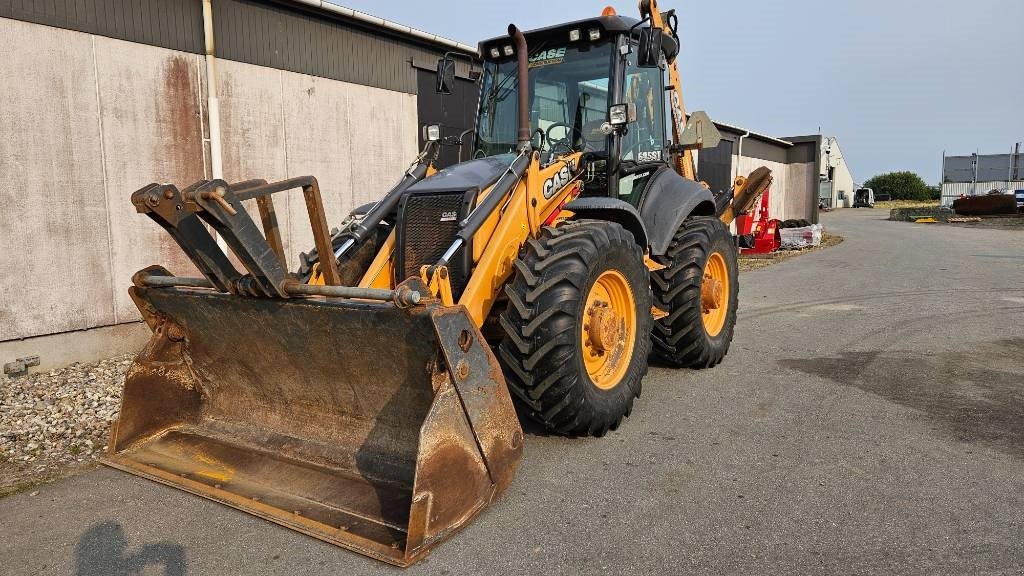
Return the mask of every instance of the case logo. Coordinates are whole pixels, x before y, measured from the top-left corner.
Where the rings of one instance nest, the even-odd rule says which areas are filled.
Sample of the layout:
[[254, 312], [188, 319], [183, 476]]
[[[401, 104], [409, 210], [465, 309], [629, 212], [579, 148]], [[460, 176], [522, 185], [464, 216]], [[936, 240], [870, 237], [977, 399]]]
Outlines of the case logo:
[[539, 52], [530, 57], [528, 66], [531, 68], [557, 64], [563, 62], [566, 54], [566, 47], [561, 47]]
[[440, 222], [451, 222], [457, 220], [457, 211], [446, 211], [442, 212]]
[[554, 194], [565, 186], [571, 179], [576, 170], [576, 164], [574, 159], [570, 159], [567, 163], [552, 176], [545, 181], [542, 188], [542, 192], [545, 199], [550, 199]]

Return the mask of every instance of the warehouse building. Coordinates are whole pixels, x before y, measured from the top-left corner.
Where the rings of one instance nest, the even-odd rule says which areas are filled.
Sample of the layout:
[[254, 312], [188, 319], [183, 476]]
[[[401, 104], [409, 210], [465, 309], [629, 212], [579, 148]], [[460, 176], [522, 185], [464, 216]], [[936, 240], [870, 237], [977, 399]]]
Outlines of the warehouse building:
[[1021, 145], [1017, 144], [1009, 154], [943, 156], [943, 175], [941, 197], [941, 206], [951, 206], [955, 199], [965, 196], [985, 195], [994, 190], [1011, 194], [1019, 190], [1024, 192], [1024, 157], [1021, 153]]
[[757, 168], [765, 166], [772, 170], [774, 180], [769, 194], [769, 212], [772, 218], [785, 219], [804, 219], [814, 222], [818, 221], [819, 175], [822, 170], [822, 137], [818, 135], [783, 138], [777, 138], [721, 122], [715, 122], [723, 137], [717, 148], [702, 150], [698, 154], [698, 172], [702, 180], [708, 183], [715, 193], [730, 189], [736, 176], [745, 176]]
[[[10, 0], [0, 3], [0, 100], [0, 174], [4, 175], [0, 237], [0, 362], [39, 353], [44, 368], [136, 349], [147, 333], [127, 292], [133, 272], [157, 262], [179, 275], [196, 274], [167, 233], [135, 211], [128, 199], [133, 191], [153, 181], [186, 185], [203, 178], [275, 180], [310, 174], [319, 178], [329, 222], [337, 223], [352, 207], [373, 200], [389, 188], [416, 156], [420, 125], [442, 120], [453, 130], [469, 125], [459, 106], [447, 105], [457, 116], [441, 119], [434, 92], [436, 61], [444, 52], [475, 53], [475, 48], [317, 0], [116, 0], [105, 2]], [[302, 197], [294, 195], [276, 202], [288, 255], [309, 249], [313, 245]], [[468, 68], [460, 68], [455, 98], [476, 98]]]

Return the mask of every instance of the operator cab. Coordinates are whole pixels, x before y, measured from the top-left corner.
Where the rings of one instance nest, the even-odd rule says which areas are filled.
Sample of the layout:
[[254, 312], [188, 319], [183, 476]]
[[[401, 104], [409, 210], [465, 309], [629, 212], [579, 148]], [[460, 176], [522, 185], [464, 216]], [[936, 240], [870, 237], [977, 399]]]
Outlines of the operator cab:
[[[529, 105], [532, 146], [541, 153], [542, 165], [564, 155], [582, 153], [581, 167], [587, 171], [586, 195], [611, 195], [637, 206], [639, 193], [656, 170], [670, 161], [667, 111], [670, 107], [666, 90], [666, 68], [678, 52], [678, 42], [669, 31], [652, 40], [648, 23], [614, 14], [531, 31], [525, 33], [529, 50]], [[481, 42], [480, 49], [484, 62], [473, 155], [476, 159], [517, 152], [517, 104], [518, 96], [517, 57], [512, 40], [506, 36]], [[647, 62], [641, 62], [641, 37], [659, 45]]]

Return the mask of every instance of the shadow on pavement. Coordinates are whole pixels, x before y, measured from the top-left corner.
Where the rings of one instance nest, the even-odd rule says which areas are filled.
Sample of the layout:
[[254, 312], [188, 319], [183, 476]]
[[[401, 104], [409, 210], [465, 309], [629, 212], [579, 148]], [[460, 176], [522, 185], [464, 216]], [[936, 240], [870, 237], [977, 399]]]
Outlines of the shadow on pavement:
[[957, 441], [984, 445], [1000, 451], [1020, 460], [1024, 460], [1024, 362], [1019, 354], [1024, 347], [1024, 339], [1009, 339], [974, 345], [974, 349], [964, 352], [926, 353], [902, 351], [847, 352], [838, 357], [779, 360], [782, 366], [827, 379], [877, 395], [897, 404], [917, 410], [934, 424], [933, 429]]
[[162, 567], [164, 576], [184, 576], [186, 569], [185, 551], [181, 545], [165, 542], [144, 545], [136, 552], [129, 554], [127, 548], [128, 542], [120, 524], [113, 521], [104, 521], [93, 525], [81, 536], [75, 550], [75, 576], [125, 576], [141, 574], [147, 566]]

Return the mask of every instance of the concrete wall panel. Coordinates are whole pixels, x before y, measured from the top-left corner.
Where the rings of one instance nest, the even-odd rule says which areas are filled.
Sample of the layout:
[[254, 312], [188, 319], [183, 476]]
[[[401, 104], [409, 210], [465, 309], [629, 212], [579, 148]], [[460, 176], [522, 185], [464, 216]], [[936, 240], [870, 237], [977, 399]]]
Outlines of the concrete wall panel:
[[[364, 134], [353, 134], [353, 108], [359, 97], [357, 90], [360, 86], [289, 72], [280, 72], [283, 99], [290, 104], [283, 109], [287, 133], [286, 144], [289, 176], [313, 175], [318, 179], [329, 229], [335, 227], [354, 205], [352, 194], [354, 166], [366, 160], [362, 154], [355, 155], [351, 139], [365, 138]], [[313, 246], [312, 232], [304, 199], [298, 190], [288, 197], [289, 215], [287, 236], [290, 248], [287, 252], [289, 259]]]
[[162, 265], [180, 276], [196, 276], [198, 272], [174, 241], [161, 227], [144, 215], [137, 213], [130, 201], [130, 194], [150, 182], [168, 182], [183, 187], [203, 178], [206, 171], [202, 138], [202, 88], [200, 84], [201, 56], [95, 36], [95, 49], [99, 86], [107, 184], [111, 252], [116, 322], [139, 320], [139, 313], [127, 293], [131, 276], [138, 270], [154, 263]]
[[[105, 194], [92, 40], [88, 35], [0, 18], [0, 52], [3, 56], [0, 82], [0, 196], [0, 341], [114, 323]], [[30, 293], [25, 286], [31, 283], [38, 287]]]
[[770, 216], [781, 220], [792, 219], [813, 219], [813, 203], [817, 203], [817, 181], [813, 163], [784, 164], [760, 159], [743, 157], [738, 162], [739, 172], [742, 176], [748, 174], [758, 167], [765, 166], [772, 170], [773, 182], [771, 189], [769, 203]]
[[[224, 178], [230, 182], [257, 179], [272, 181], [288, 178], [285, 138], [284, 107], [282, 96], [280, 70], [223, 60], [219, 60], [217, 67], [217, 95], [219, 100]], [[286, 226], [289, 218], [288, 202], [278, 194], [274, 199], [278, 219], [282, 227]], [[260, 225], [255, 201], [247, 201], [244, 206]], [[291, 253], [287, 232], [284, 233], [286, 253]], [[288, 261], [293, 268], [296, 263]]]
[[[156, 262], [183, 276], [197, 272], [170, 237], [148, 218], [135, 212], [129, 194], [150, 182], [169, 182], [184, 186], [209, 175], [209, 160], [205, 151], [205, 63], [202, 56], [34, 24], [0, 18], [0, 51], [5, 57], [0, 73], [0, 169], [4, 184], [0, 193], [0, 342], [137, 321], [139, 313], [126, 295], [132, 273]], [[352, 207], [376, 199], [396, 182], [417, 152], [417, 103], [414, 95], [222, 60], [218, 67], [225, 177], [230, 181], [258, 178], [273, 180], [312, 173], [320, 179], [329, 226], [337, 226]], [[292, 269], [297, 266], [297, 253], [313, 246], [301, 191], [276, 201]], [[29, 293], [23, 283], [44, 279], [46, 291]], [[248, 207], [258, 220], [256, 206]]]
[[[299, 105], [286, 106], [289, 176], [312, 175], [318, 177], [329, 227], [335, 227], [356, 206], [377, 200], [396, 183], [417, 153], [417, 118], [416, 97], [409, 94], [282, 71], [285, 100]], [[313, 241], [303, 198], [299, 194], [289, 197], [291, 255], [312, 248]]]
[[[316, 176], [320, 185], [329, 227], [335, 227], [356, 206], [376, 199], [393, 185], [416, 155], [416, 97], [412, 95], [230, 61], [220, 61], [218, 69], [218, 91], [221, 107], [225, 178], [233, 181], [257, 178], [271, 180], [307, 175]], [[308, 250], [314, 245], [305, 204], [300, 191], [293, 191], [286, 196], [276, 195], [275, 201], [290, 269], [296, 269], [298, 252]], [[255, 206], [250, 211], [256, 217]]]
[[815, 170], [815, 163], [796, 163], [788, 165], [788, 179], [789, 191], [785, 197], [784, 214], [792, 214], [786, 218], [799, 218], [814, 221], [815, 210], [818, 200], [818, 176]]

